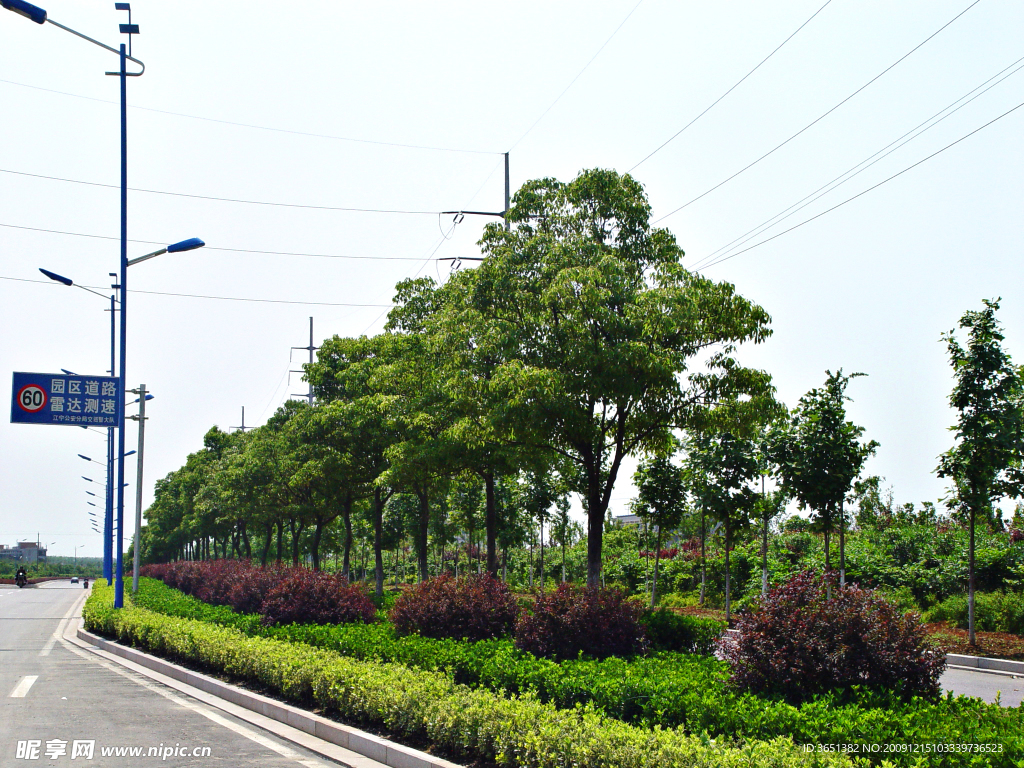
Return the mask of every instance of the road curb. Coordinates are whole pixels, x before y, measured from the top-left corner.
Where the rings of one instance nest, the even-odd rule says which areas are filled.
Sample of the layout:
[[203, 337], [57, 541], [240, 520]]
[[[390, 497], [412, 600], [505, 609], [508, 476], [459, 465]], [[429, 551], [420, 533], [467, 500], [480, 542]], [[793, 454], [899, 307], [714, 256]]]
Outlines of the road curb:
[[167, 661], [105, 639], [78, 627], [77, 638], [100, 649], [268, 718], [284, 724], [317, 738], [393, 768], [465, 768], [457, 764], [330, 720], [301, 709], [185, 668]]

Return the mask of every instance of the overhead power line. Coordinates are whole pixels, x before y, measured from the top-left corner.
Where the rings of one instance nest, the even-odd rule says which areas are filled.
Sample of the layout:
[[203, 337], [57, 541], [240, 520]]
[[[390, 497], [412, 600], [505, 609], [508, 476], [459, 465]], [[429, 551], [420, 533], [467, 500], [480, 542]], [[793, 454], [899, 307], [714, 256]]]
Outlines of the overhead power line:
[[[143, 111], [189, 119], [271, 132], [338, 141], [410, 149], [458, 153], [499, 155], [503, 153], [489, 150], [480, 150], [383, 141], [301, 131], [226, 120], [171, 111], [134, 105], [128, 105], [129, 109]], [[118, 104], [113, 100], [103, 99], [46, 88], [4, 79], [0, 79], [0, 83], [8, 84], [35, 90], [107, 104]]]
[[1024, 69], [1024, 56], [967, 93], [870, 156], [774, 216], [697, 261], [690, 268], [695, 271], [715, 259], [718, 255], [738, 248], [847, 182], [934, 127], [1016, 73]]
[[[129, 191], [202, 200], [265, 206], [348, 212], [419, 215], [439, 215], [439, 211], [331, 206], [250, 200], [139, 188], [128, 187]], [[4, 173], [27, 177], [74, 184], [120, 190], [120, 185], [66, 178], [0, 168], [0, 173]]]
[[509, 152], [517, 146], [543, 119], [554, 107], [596, 59], [604, 49], [618, 33], [644, 0], [639, 0], [624, 18], [612, 33], [598, 49], [592, 57], [535, 121], [509, 148]]
[[[267, 255], [364, 260], [393, 261], [421, 261], [421, 257], [350, 255], [291, 252], [284, 252], [243, 248], [231, 248], [206, 245], [203, 250]], [[67, 231], [0, 223], [0, 227], [53, 234], [112, 241], [120, 241], [119, 237]], [[166, 245], [167, 241], [150, 241], [130, 238], [128, 242], [147, 245]]]
[[[370, 304], [323, 302], [243, 297], [236, 297], [209, 295], [178, 293], [133, 289], [129, 289], [130, 293], [211, 300], [296, 305], [365, 308], [391, 308], [393, 304]], [[39, 284], [56, 287], [55, 282], [5, 276], [0, 276], [2, 280]], [[82, 286], [87, 288], [106, 289], [102, 286]]]
[[763, 59], [706, 108], [669, 138], [628, 170], [631, 173], [679, 136], [713, 108], [762, 66], [817, 16], [823, 10], [829, 5], [832, 0], [826, 0], [826, 2]]
[[653, 223], [657, 223], [677, 213], [711, 193], [756, 165], [801, 135], [882, 77], [956, 21], [982, 0], [973, 0], [972, 3], [924, 40], [820, 116], [755, 160], [704, 192], [662, 216]]
[[753, 245], [720, 258], [704, 267], [706, 269], [738, 256], [786, 234], [825, 215], [862, 196], [876, 189], [940, 154], [986, 128], [1024, 106], [1024, 101], [981, 126], [913, 164], [855, 195], [785, 230], [763, 240]]

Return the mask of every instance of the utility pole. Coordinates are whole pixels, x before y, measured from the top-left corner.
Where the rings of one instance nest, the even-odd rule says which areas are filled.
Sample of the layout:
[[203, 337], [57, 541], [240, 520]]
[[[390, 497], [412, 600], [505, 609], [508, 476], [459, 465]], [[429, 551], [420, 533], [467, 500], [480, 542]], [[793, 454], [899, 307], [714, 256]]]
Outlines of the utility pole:
[[146, 384], [141, 384], [138, 390], [131, 390], [139, 395], [140, 410], [138, 415], [127, 417], [139, 422], [138, 440], [137, 479], [135, 525], [135, 532], [133, 546], [133, 569], [132, 592], [134, 596], [138, 591], [140, 562], [143, 474], [145, 412], [147, 396]]
[[[308, 361], [311, 366], [314, 362], [314, 352], [320, 348], [314, 346], [313, 323], [313, 317], [309, 317], [309, 344], [305, 347], [292, 347], [291, 350], [304, 350], [308, 351], [309, 357]], [[305, 395], [292, 394], [293, 397], [307, 397], [309, 406], [313, 406], [313, 392], [312, 383], [310, 382], [308, 388], [308, 393]], [[304, 371], [298, 370], [292, 370], [288, 373], [304, 373]]]
[[508, 219], [508, 213], [510, 209], [510, 184], [509, 161], [509, 152], [505, 152], [504, 155], [505, 177], [505, 185], [504, 190], [505, 194], [504, 201], [504, 213], [503, 217], [505, 222], [505, 227], [506, 231], [510, 231], [510, 223]]
[[253, 429], [253, 427], [246, 427], [244, 417], [244, 413], [245, 409], [244, 406], [241, 406], [241, 427], [230, 427], [231, 429], [235, 429], [244, 432], [248, 429]]
[[[467, 210], [451, 211], [443, 211], [441, 215], [456, 215], [456, 223], [462, 220], [457, 217], [469, 215], [503, 218], [506, 231], [510, 231], [510, 223], [508, 219], [508, 213], [510, 209], [510, 177], [509, 152], [504, 152], [504, 168], [505, 172], [504, 185], [504, 210], [500, 212], [474, 211]], [[439, 259], [439, 261], [483, 261], [483, 257], [447, 257]]]

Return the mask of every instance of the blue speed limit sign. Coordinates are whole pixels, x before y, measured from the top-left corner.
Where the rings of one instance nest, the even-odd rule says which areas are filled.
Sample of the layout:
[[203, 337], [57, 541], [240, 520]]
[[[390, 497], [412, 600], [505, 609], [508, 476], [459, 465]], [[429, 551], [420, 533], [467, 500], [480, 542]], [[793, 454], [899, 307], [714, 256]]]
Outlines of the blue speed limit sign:
[[78, 426], [117, 427], [118, 414], [123, 407], [120, 381], [117, 377], [86, 376], [64, 373], [55, 374], [14, 372], [12, 385], [11, 422]]

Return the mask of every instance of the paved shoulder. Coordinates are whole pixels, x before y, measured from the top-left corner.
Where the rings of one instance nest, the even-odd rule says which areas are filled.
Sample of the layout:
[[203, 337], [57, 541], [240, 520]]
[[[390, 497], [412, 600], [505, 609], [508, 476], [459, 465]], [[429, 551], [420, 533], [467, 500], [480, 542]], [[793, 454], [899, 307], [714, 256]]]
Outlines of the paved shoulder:
[[0, 765], [65, 765], [134, 766], [144, 757], [168, 766], [263, 768], [325, 768], [339, 764], [75, 646], [59, 637], [83, 595], [83, 590], [54, 587], [7, 593], [0, 599], [0, 697]]

